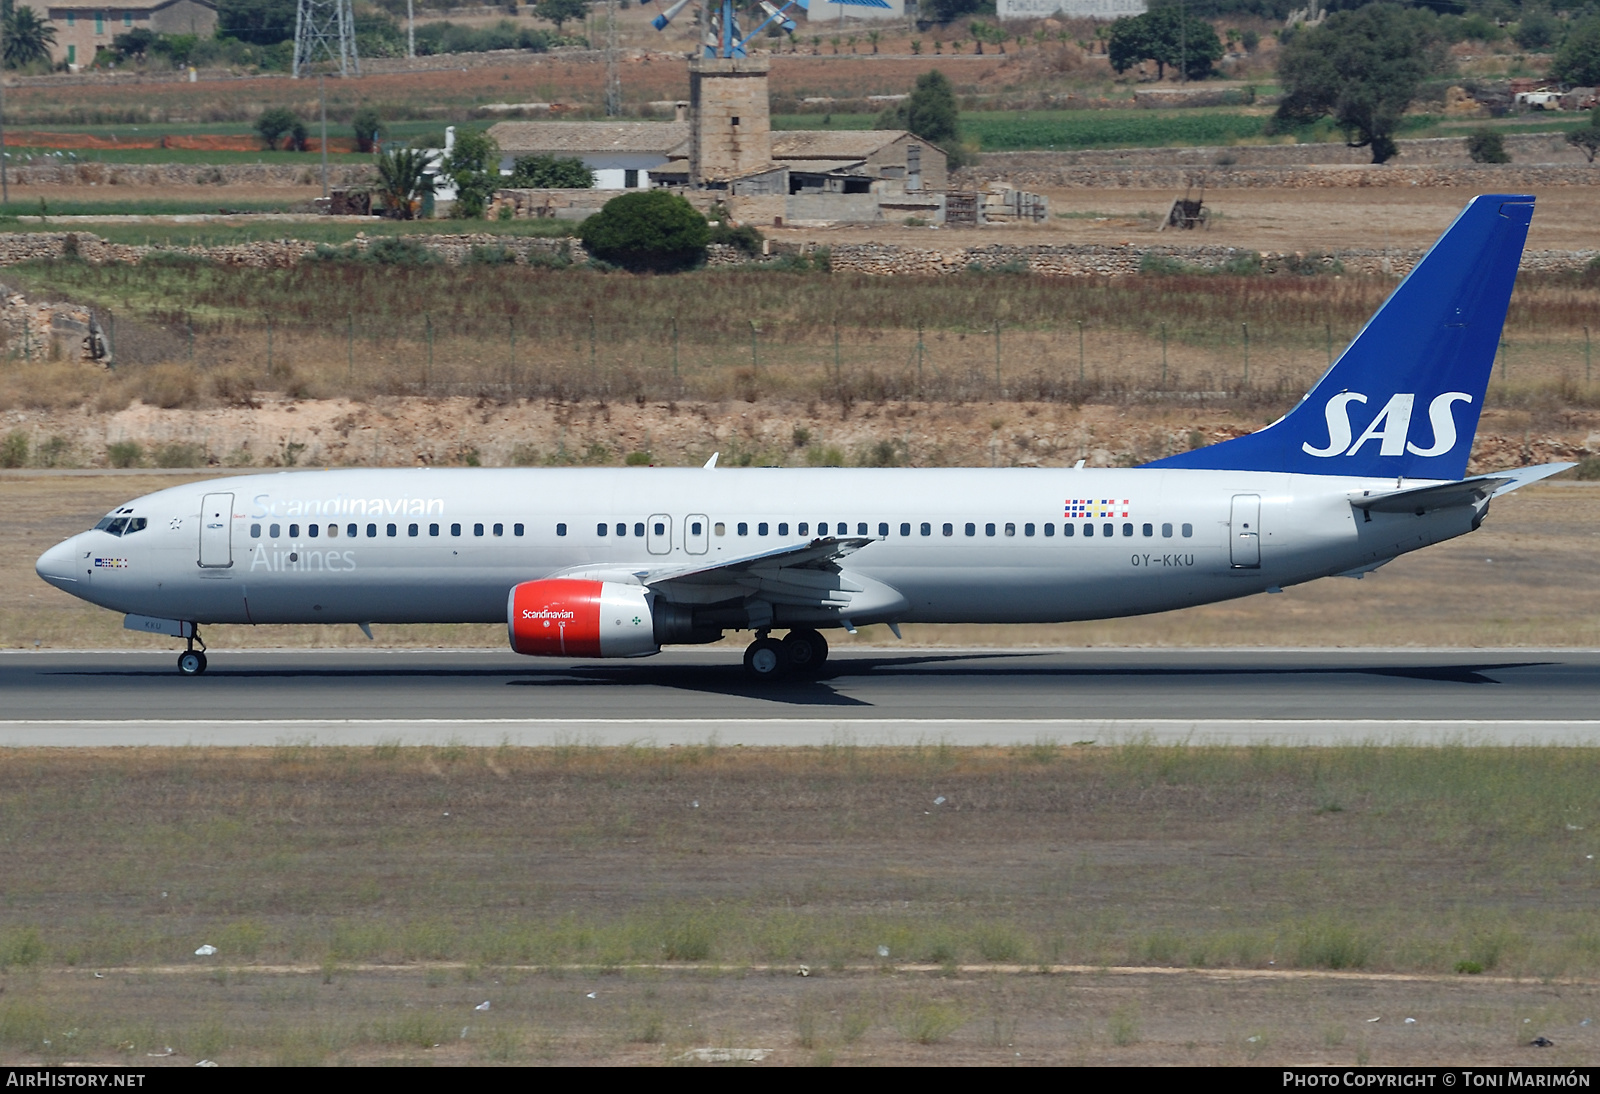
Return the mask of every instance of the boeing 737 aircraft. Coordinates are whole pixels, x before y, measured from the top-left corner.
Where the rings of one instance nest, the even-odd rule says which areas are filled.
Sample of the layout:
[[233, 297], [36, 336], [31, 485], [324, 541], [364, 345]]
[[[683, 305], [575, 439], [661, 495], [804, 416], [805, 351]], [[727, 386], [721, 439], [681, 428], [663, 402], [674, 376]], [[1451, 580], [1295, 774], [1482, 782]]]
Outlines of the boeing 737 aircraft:
[[554, 657], [639, 657], [667, 644], [715, 642], [728, 630], [753, 630], [744, 665], [758, 679], [818, 670], [828, 654], [822, 629], [911, 622], [1048, 623], [1143, 614], [1235, 598], [1333, 575], [1361, 575], [1402, 554], [1477, 530], [1493, 497], [1571, 466], [1554, 464], [1463, 478], [1534, 205], [1532, 196], [1487, 195], [1474, 199], [1295, 410], [1260, 432], [1130, 469], [791, 469], [681, 469], [327, 470], [214, 479], [141, 496], [43, 554], [36, 567], [44, 581], [126, 616], [127, 628], [186, 639], [178, 671], [195, 676], [207, 668], [200, 624], [370, 623], [506, 622], [515, 652]]

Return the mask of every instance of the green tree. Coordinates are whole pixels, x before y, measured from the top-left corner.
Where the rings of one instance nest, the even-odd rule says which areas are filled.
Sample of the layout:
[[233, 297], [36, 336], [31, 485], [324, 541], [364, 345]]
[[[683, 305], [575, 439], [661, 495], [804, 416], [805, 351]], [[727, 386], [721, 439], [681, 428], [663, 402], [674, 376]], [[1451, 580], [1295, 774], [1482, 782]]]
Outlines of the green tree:
[[946, 24], [968, 15], [979, 14], [994, 14], [995, 6], [992, 0], [921, 0], [919, 11], [935, 22]]
[[593, 188], [595, 180], [593, 171], [577, 158], [559, 158], [547, 155], [532, 155], [516, 158], [509, 186], [513, 188], [532, 189], [584, 189]]
[[1552, 78], [1573, 86], [1600, 86], [1600, 16], [1590, 16], [1571, 26], [1555, 54], [1549, 73]]
[[1546, 52], [1561, 39], [1561, 25], [1548, 8], [1530, 2], [1524, 4], [1514, 37], [1518, 46], [1531, 52]]
[[26, 6], [14, 6], [9, 0], [0, 5], [0, 34], [4, 35], [3, 62], [5, 67], [13, 69], [37, 62], [49, 60], [51, 47], [56, 43], [56, 29], [40, 18], [33, 8]]
[[565, 22], [584, 19], [590, 9], [587, 0], [539, 0], [535, 7], [535, 14], [539, 18], [554, 24], [559, 35]]
[[254, 127], [266, 146], [267, 150], [277, 149], [279, 139], [287, 136], [291, 137], [290, 146], [297, 142], [292, 139], [297, 136], [303, 141], [304, 137], [304, 124], [291, 109], [286, 107], [273, 107], [262, 112], [255, 121]]
[[462, 130], [457, 133], [450, 155], [443, 164], [443, 173], [450, 177], [458, 190], [452, 216], [478, 219], [484, 215], [488, 201], [500, 184], [499, 165], [500, 150], [496, 141], [486, 131]]
[[355, 114], [352, 124], [359, 151], [363, 153], [372, 153], [384, 132], [384, 126], [377, 110], [371, 107], [364, 107]]
[[1496, 164], [1511, 163], [1511, 157], [1505, 148], [1503, 138], [1499, 132], [1485, 126], [1477, 129], [1467, 137], [1466, 143], [1469, 156], [1474, 162]]
[[1165, 78], [1165, 69], [1170, 66], [1182, 72], [1190, 79], [1205, 79], [1223, 55], [1222, 43], [1210, 23], [1194, 15], [1186, 15], [1181, 7], [1166, 6], [1152, 9], [1143, 15], [1119, 18], [1112, 23], [1107, 50], [1109, 63], [1119, 74], [1146, 60], [1154, 61], [1158, 67], [1158, 79]]
[[1566, 141], [1586, 154], [1588, 162], [1593, 163], [1600, 150], [1600, 107], [1596, 107], [1591, 113], [1587, 125], [1568, 133]]
[[430, 157], [425, 150], [393, 147], [380, 153], [377, 162], [378, 181], [377, 192], [383, 203], [384, 215], [393, 219], [408, 220], [415, 219], [424, 196], [434, 191], [434, 177], [426, 172]]
[[703, 261], [710, 233], [706, 219], [683, 198], [663, 188], [624, 194], [607, 202], [600, 212], [586, 219], [580, 227], [580, 236], [586, 248], [596, 257], [636, 270], [672, 271], [690, 267]]
[[1357, 9], [1335, 12], [1320, 26], [1297, 33], [1280, 52], [1278, 75], [1284, 92], [1276, 116], [1278, 123], [1299, 125], [1331, 115], [1351, 147], [1371, 147], [1373, 163], [1384, 163], [1399, 151], [1393, 137], [1422, 80], [1445, 68], [1446, 56], [1432, 13], [1388, 3], [1374, 3]]
[[953, 89], [947, 77], [936, 69], [918, 77], [914, 90], [907, 99], [884, 111], [875, 122], [877, 129], [905, 129], [946, 151], [949, 167], [958, 167], [963, 162], [958, 108]]
[[217, 36], [234, 38], [255, 45], [268, 46], [294, 38], [297, 6], [296, 0], [219, 0]]

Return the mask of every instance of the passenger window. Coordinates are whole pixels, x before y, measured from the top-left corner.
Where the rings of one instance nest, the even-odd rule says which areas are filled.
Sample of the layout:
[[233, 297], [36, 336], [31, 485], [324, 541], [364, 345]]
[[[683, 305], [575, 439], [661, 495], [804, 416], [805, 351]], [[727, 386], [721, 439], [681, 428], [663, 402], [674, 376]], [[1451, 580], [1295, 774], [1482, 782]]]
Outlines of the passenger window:
[[976, 525], [972, 522], [967, 522], [964, 527], [965, 535], [970, 537], [976, 535]]
[[747, 536], [749, 533], [749, 527], [747, 522], [739, 522], [736, 526], [736, 534], [740, 536]]
[[[269, 538], [276, 539], [280, 538], [281, 528], [279, 524], [274, 523], [269, 526]], [[119, 520], [113, 523], [112, 530], [114, 534], [120, 534], [122, 526], [126, 521]]]
[[1181, 528], [1181, 533], [1183, 538], [1190, 538], [1193, 534], [1193, 529], [1192, 525], [1188, 523], [1184, 523]]
[[319, 526], [312, 524], [307, 526], [307, 533], [310, 538], [318, 538], [320, 531]]
[[452, 523], [450, 527], [450, 534], [453, 536], [460, 536], [462, 527], [460, 523]]
[[905, 522], [900, 525], [900, 535], [903, 537], [908, 537], [912, 534], [910, 522]]
[[996, 534], [996, 525], [991, 522], [985, 525], [985, 535], [991, 537]]
[[397, 525], [393, 523], [389, 523], [386, 527], [386, 533], [388, 537], [395, 537], [398, 533]]
[[715, 522], [713, 525], [713, 534], [720, 537], [726, 535], [726, 526], [724, 522]]
[[1085, 523], [1083, 526], [1083, 535], [1086, 537], [1094, 537], [1094, 525], [1091, 523]]
[[356, 538], [358, 535], [358, 524], [351, 523], [347, 525], [346, 533], [349, 538]]
[[291, 524], [289, 527], [289, 538], [298, 538], [300, 533], [300, 529], [298, 524]]
[[1163, 538], [1171, 538], [1173, 535], [1173, 525], [1170, 523], [1163, 523], [1161, 527], [1161, 534]]
[[433, 537], [439, 536], [440, 532], [440, 525], [437, 523], [430, 523], [429, 528], [429, 535]]
[[339, 534], [339, 526], [335, 523], [330, 523], [327, 527], [327, 534], [329, 538], [338, 538]]
[[[642, 538], [645, 536], [645, 524], [642, 522], [636, 522], [633, 527], [633, 534], [635, 537]], [[522, 533], [518, 524], [516, 534], [520, 536]]]
[[785, 522], [780, 522], [778, 525], [778, 536], [787, 536], [789, 533], [789, 525]]
[[[1070, 523], [1064, 522], [1062, 528], [1062, 534], [1064, 538], [1069, 538], [1074, 537], [1076, 526]], [[1051, 534], [1052, 525], [1046, 524], [1046, 536]]]
[[619, 537], [625, 537], [627, 534], [627, 525], [624, 523], [618, 523], [616, 526], [616, 535]]
[[954, 526], [950, 523], [944, 523], [942, 526], [942, 534], [947, 537], [954, 535]]
[[567, 525], [564, 523], [558, 523], [556, 526], [556, 533], [558, 537], [565, 537], [567, 534]]
[[808, 534], [809, 524], [802, 522], [797, 525], [797, 534], [803, 536]]
[[484, 535], [484, 524], [480, 522], [478, 523], [474, 523], [473, 528], [473, 535], [480, 537]]
[[367, 525], [366, 532], [367, 538], [376, 538], [378, 534], [376, 523], [370, 523]]
[[920, 525], [920, 534], [923, 536], [930, 536], [933, 528], [929, 522], [922, 522]]
[[1115, 526], [1109, 522], [1102, 525], [1102, 534], [1107, 537], [1112, 537], [1115, 533]]
[[[857, 529], [857, 535], [865, 536], [869, 534], [869, 525], [865, 522], [859, 522]], [[880, 524], [880, 530], [879, 534], [885, 536], [889, 533], [887, 524]]]
[[888, 522], [880, 522], [878, 526], [878, 536], [881, 538], [885, 538], [889, 536], [890, 532], [890, 528]]
[[[513, 525], [513, 535], [516, 537], [522, 537], [525, 532], [525, 526], [521, 523], [517, 523]], [[640, 529], [642, 532], [642, 527]]]
[[1122, 527], [1122, 535], [1125, 537], [1130, 537], [1134, 535], [1134, 525], [1131, 523], [1124, 523]]
[[694, 521], [690, 526], [690, 533], [697, 536], [702, 534], [703, 526], [700, 521]]
[[[1005, 530], [1004, 534], [1007, 536], [1016, 536], [1016, 524], [1008, 522], [1005, 526]], [[1032, 534], [1031, 526], [1028, 534]]]
[[655, 535], [660, 536], [666, 535], [664, 522], [656, 522], [654, 526], [654, 531]]
[[760, 536], [765, 536], [769, 534], [769, 524], [766, 522], [761, 522], [757, 524], [757, 534]]
[[1153, 536], [1154, 532], [1153, 525], [1149, 523], [1144, 523], [1141, 530], [1144, 537], [1149, 538]]
[[415, 537], [419, 535], [420, 529], [419, 525], [415, 523], [408, 524], [408, 536]]
[[261, 535], [261, 526], [258, 522], [254, 524], [250, 525], [250, 534], [251, 538], [259, 539]]
[[504, 527], [503, 523], [497, 523], [493, 525], [492, 531], [494, 536], [501, 537], [504, 535]]
[[1024, 535], [1028, 537], [1034, 536], [1036, 531], [1035, 525], [1031, 523], [1024, 524]]

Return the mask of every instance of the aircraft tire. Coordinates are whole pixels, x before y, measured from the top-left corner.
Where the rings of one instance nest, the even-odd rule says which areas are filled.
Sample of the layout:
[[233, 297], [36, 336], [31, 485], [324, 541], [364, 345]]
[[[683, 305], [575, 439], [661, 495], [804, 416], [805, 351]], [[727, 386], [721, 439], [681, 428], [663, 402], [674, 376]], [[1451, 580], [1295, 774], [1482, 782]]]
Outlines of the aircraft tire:
[[180, 654], [178, 658], [177, 665], [180, 675], [191, 677], [201, 675], [206, 670], [206, 659], [203, 653], [191, 650]]
[[821, 671], [828, 657], [828, 643], [821, 633], [813, 629], [791, 630], [783, 640], [783, 645], [791, 670], [800, 674], [815, 674]]
[[768, 681], [777, 679], [784, 675], [789, 666], [787, 660], [783, 643], [770, 638], [763, 638], [752, 642], [747, 648], [744, 655], [744, 665], [747, 676], [757, 680]]

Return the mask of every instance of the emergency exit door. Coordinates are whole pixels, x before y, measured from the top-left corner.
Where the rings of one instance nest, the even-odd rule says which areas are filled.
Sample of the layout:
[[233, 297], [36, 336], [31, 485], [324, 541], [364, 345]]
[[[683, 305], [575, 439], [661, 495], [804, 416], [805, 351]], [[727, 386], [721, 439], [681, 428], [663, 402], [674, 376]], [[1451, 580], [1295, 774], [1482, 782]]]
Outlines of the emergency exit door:
[[202, 502], [199, 538], [199, 553], [198, 566], [205, 568], [226, 568], [232, 566], [231, 549], [231, 531], [233, 500], [234, 494], [206, 494]]
[[1231, 563], [1233, 568], [1260, 568], [1260, 495], [1235, 495], [1232, 500], [1232, 510], [1230, 526], [1231, 538]]

